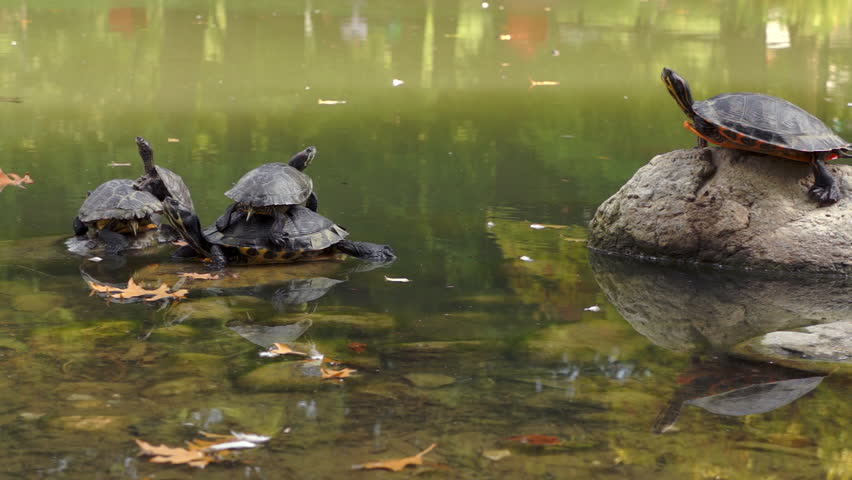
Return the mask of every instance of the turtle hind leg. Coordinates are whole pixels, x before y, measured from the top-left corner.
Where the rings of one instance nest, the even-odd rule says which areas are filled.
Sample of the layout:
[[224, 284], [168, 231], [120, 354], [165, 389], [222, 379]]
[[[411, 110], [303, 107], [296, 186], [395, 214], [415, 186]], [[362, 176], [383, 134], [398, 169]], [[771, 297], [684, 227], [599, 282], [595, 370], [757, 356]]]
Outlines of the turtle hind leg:
[[289, 241], [289, 234], [286, 229], [289, 218], [286, 214], [286, 212], [275, 210], [273, 214], [274, 218], [274, 222], [270, 228], [269, 233], [270, 240], [274, 246], [282, 248], [288, 245]]
[[347, 240], [342, 240], [336, 244], [337, 249], [343, 253], [360, 259], [383, 262], [396, 259], [393, 249], [389, 245], [385, 245], [366, 242], [355, 242]]
[[227, 265], [227, 258], [221, 246], [217, 245], [212, 245], [210, 249], [210, 256], [211, 262], [209, 265], [209, 269], [216, 271], [220, 271], [225, 269]]
[[815, 158], [812, 163], [812, 167], [815, 181], [808, 191], [809, 196], [818, 202], [820, 206], [828, 206], [837, 202], [840, 198], [840, 193], [834, 178], [821, 158]]

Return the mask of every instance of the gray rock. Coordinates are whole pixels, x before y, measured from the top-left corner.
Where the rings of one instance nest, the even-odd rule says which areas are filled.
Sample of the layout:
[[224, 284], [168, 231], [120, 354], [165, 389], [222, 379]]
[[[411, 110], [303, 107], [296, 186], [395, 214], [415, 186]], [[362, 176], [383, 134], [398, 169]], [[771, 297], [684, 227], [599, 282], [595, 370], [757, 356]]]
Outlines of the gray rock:
[[590, 224], [589, 243], [590, 248], [615, 253], [718, 264], [740, 268], [852, 274], [852, 166], [829, 165], [843, 197], [836, 205], [820, 208], [806, 194], [813, 180], [809, 165], [800, 162], [748, 154], [724, 148], [678, 150], [657, 156], [639, 170], [622, 188], [599, 207]]
[[788, 357], [809, 359], [823, 361], [852, 363], [852, 321], [845, 321], [820, 325], [816, 325], [804, 328], [799, 331], [780, 331], [767, 334], [760, 339], [760, 350], [766, 353]]

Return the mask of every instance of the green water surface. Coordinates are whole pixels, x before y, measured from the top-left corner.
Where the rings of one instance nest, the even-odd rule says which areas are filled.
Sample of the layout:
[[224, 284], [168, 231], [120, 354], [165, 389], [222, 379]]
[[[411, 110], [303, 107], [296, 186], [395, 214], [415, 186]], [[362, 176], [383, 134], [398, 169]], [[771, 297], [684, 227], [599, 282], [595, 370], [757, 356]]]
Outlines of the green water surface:
[[[627, 321], [648, 302], [665, 311], [669, 299], [649, 288], [636, 309], [611, 303], [599, 284], [608, 267], [592, 263], [583, 240], [594, 209], [655, 154], [695, 145], [680, 112], [658, 79], [662, 66], [672, 67], [691, 82], [696, 99], [728, 91], [758, 91], [786, 98], [816, 115], [840, 135], [852, 140], [852, 3], [846, 1], [656, 0], [568, 1], [377, 0], [233, 1], [17, 1], [0, 2], [0, 167], [5, 173], [30, 174], [35, 184], [0, 191], [0, 476], [4, 478], [359, 478], [422, 475], [426, 478], [852, 479], [852, 414], [849, 375], [829, 374], [816, 387], [764, 413], [725, 416], [685, 403], [675, 424], [655, 434], [655, 418], [669, 406], [717, 393], [729, 368], [757, 377], [761, 364], [726, 363], [723, 352], [732, 345], [692, 326], [673, 327], [666, 343]], [[310, 170], [324, 215], [350, 230], [352, 239], [391, 244], [399, 259], [375, 270], [357, 262], [266, 269], [234, 268], [226, 283], [188, 281], [189, 298], [175, 304], [111, 303], [90, 294], [83, 275], [117, 285], [132, 277], [171, 282], [175, 271], [205, 271], [201, 265], [170, 262], [168, 248], [92, 262], [66, 251], [62, 242], [87, 191], [112, 178], [135, 178], [142, 173], [133, 139], [138, 134], [152, 142], [158, 162], [184, 176], [203, 222], [212, 222], [230, 202], [223, 194], [249, 168], [286, 158], [311, 144], [320, 151]], [[134, 439], [176, 446], [207, 432], [226, 433], [232, 430], [272, 436], [266, 445], [200, 472], [186, 466], [153, 464], [140, 457]], [[344, 380], [320, 380], [310, 367], [291, 358], [260, 358], [262, 348], [239, 334], [239, 326], [284, 326], [308, 319], [312, 325], [293, 345], [315, 349], [358, 373]], [[435, 442], [423, 465], [400, 473], [353, 472], [352, 464], [413, 455]], [[533, 434], [558, 437], [558, 445], [532, 446], [511, 437]], [[606, 276], [609, 288], [628, 277]], [[735, 302], [720, 293], [713, 302]]]

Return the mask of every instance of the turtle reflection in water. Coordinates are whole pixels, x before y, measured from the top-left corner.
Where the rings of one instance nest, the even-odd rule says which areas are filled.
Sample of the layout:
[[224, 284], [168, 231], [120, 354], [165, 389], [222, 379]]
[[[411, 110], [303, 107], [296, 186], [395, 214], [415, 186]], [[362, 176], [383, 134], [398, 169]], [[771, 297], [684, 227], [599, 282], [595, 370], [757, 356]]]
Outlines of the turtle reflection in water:
[[754, 363], [730, 359], [716, 359], [711, 361], [697, 362], [677, 378], [678, 387], [670, 400], [659, 413], [652, 428], [654, 433], [665, 433], [673, 428], [684, 404], [697, 406], [717, 415], [738, 416], [766, 413], [791, 403], [808, 393], [819, 385], [824, 377], [811, 373], [774, 365]]

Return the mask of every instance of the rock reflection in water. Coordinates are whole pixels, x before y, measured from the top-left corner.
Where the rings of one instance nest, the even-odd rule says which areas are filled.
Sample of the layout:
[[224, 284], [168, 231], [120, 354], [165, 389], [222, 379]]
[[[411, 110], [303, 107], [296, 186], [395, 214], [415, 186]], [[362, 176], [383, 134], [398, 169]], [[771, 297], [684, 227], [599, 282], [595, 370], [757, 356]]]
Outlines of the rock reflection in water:
[[738, 343], [769, 332], [843, 320], [852, 317], [852, 304], [847, 301], [852, 288], [845, 280], [833, 277], [821, 278], [789, 275], [785, 276], [743, 272], [699, 269], [695, 267], [657, 264], [590, 252], [590, 262], [597, 282], [610, 301], [635, 330], [657, 345], [670, 350], [686, 352], [710, 348], [724, 350]]
[[680, 374], [677, 379], [678, 387], [669, 402], [662, 408], [654, 422], [652, 429], [654, 433], [664, 433], [672, 429], [679, 415], [683, 405], [693, 405], [718, 415], [739, 416], [765, 413], [780, 408], [793, 402], [816, 388], [824, 377], [810, 373], [769, 364], [755, 363], [722, 358], [697, 361], [689, 368]]

